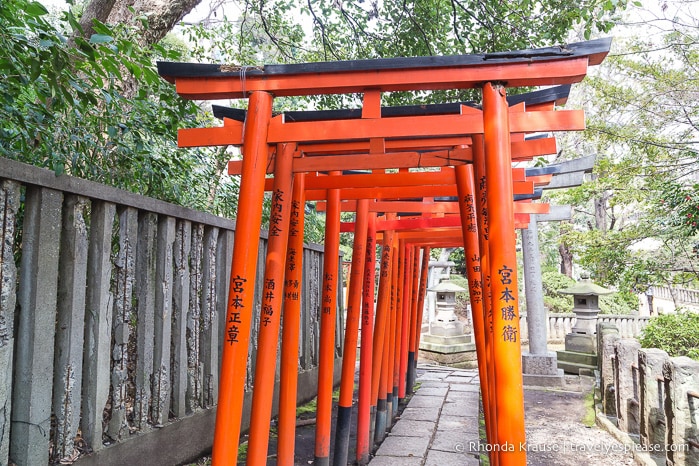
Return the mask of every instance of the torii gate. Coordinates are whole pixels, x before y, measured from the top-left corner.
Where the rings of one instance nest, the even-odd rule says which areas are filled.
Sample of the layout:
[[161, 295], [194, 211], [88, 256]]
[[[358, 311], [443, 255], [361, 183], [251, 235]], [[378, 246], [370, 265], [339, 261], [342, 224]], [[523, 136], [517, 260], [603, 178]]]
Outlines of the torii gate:
[[[248, 117], [244, 125], [227, 124], [219, 131], [199, 130], [209, 134], [199, 141], [217, 139], [220, 144], [243, 143], [243, 156], [237, 232], [232, 265], [226, 342], [224, 346], [213, 457], [214, 464], [229, 464], [237, 454], [253, 295], [251, 287], [255, 274], [263, 192], [269, 144], [279, 144], [275, 167], [279, 202], [272, 207], [285, 210], [282, 198], [290, 192], [293, 163], [288, 142], [305, 141], [323, 142], [361, 139], [368, 140], [370, 149], [382, 146], [386, 138], [431, 137], [447, 138], [456, 135], [474, 135], [474, 147], [484, 145], [486, 172], [479, 172], [476, 159], [476, 178], [486, 178], [488, 206], [488, 234], [490, 247], [484, 247], [484, 224], [479, 225], [481, 248], [495, 279], [491, 281], [492, 307], [498, 311], [510, 306], [517, 316], [516, 275], [510, 133], [531, 132], [541, 129], [579, 129], [581, 115], [564, 112], [539, 112], [508, 115], [505, 87], [547, 85], [578, 82], [586, 74], [587, 66], [600, 63], [609, 51], [610, 40], [606, 39], [553, 48], [495, 54], [373, 60], [295, 65], [273, 65], [258, 69], [244, 69], [214, 65], [159, 64], [160, 74], [174, 82], [181, 96], [192, 99], [249, 98]], [[520, 358], [516, 324], [494, 312], [493, 365], [495, 383], [501, 388], [491, 402], [502, 422], [496, 423], [494, 442], [501, 446], [512, 445], [514, 451], [500, 452], [500, 464], [526, 464], [526, 452], [518, 448], [524, 441], [524, 429]], [[440, 115], [429, 117], [401, 117], [381, 118], [380, 93], [385, 91], [466, 88], [481, 87], [483, 91], [483, 114]], [[299, 95], [364, 92], [362, 119], [324, 122], [285, 122], [279, 117], [270, 118], [273, 96]], [[340, 232], [333, 226], [339, 218], [339, 189], [328, 189], [328, 239]], [[273, 247], [270, 237], [267, 271], [280, 263], [279, 251], [287, 247]], [[333, 291], [332, 263], [326, 263], [327, 286]], [[319, 464], [327, 463], [327, 458], [317, 454]], [[282, 225], [289, 214], [280, 211]], [[265, 278], [265, 283], [274, 287], [275, 280]], [[270, 293], [269, 306], [275, 305], [274, 296]], [[568, 116], [573, 116], [573, 124], [565, 125]], [[334, 306], [333, 296], [329, 296], [329, 305]], [[278, 311], [275, 317], [278, 331]]]
[[[456, 183], [454, 169], [444, 168], [439, 172], [402, 173], [394, 174], [366, 174], [352, 173], [348, 175], [314, 176], [310, 178], [306, 176], [305, 185], [309, 194], [309, 188], [324, 188], [320, 192], [316, 189], [315, 194], [318, 199], [325, 198], [325, 188], [347, 188], [341, 192], [341, 197], [351, 197], [359, 199], [368, 197], [373, 198], [385, 196], [393, 198], [409, 195], [426, 194], [456, 195]], [[363, 267], [357, 260], [363, 258], [363, 238], [355, 240], [350, 289], [350, 304], [348, 308], [343, 361], [343, 367], [335, 442], [335, 464], [346, 464], [348, 448], [352, 399], [352, 383], [354, 379], [354, 363], [356, 356], [358, 310], [361, 297], [361, 280], [358, 276]], [[392, 325], [388, 334], [393, 335], [389, 344], [391, 354], [399, 354], [387, 358], [393, 363], [393, 391], [381, 391], [382, 395], [378, 402], [377, 439], [381, 440], [386, 424], [386, 410], [390, 413], [392, 403], [396, 411], [398, 398], [405, 397], [405, 374], [409, 359], [413, 360], [416, 349], [407, 353], [408, 320], [399, 313], [395, 329]], [[568, 87], [563, 87], [516, 96], [518, 101], [527, 103], [529, 109], [542, 110], [544, 106], [553, 108], [553, 104], [562, 100], [568, 93]], [[524, 169], [513, 169], [513, 179], [518, 183], [516, 192], [525, 197], [534, 193], [534, 185], [547, 183], [552, 175], [540, 175], [528, 180], [524, 179]], [[459, 230], [459, 244], [463, 243], [460, 230], [461, 224], [461, 217], [425, 220], [416, 220], [420, 223], [409, 226], [412, 230], [429, 228], [433, 230], [451, 227]], [[362, 462], [364, 457], [368, 457], [368, 442], [363, 441], [369, 431], [369, 426], [365, 421], [360, 409], [358, 428], [358, 444], [357, 455], [358, 461]], [[548, 140], [539, 140], [537, 145], [528, 144], [528, 154], [518, 154], [519, 158], [529, 158], [555, 151], [555, 146], [551, 148]], [[524, 205], [517, 203], [515, 207], [525, 207], [521, 211], [532, 213], [543, 213], [548, 211], [547, 205], [533, 204]], [[319, 115], [327, 117], [329, 112], [296, 112], [294, 119], [308, 120]], [[267, 420], [257, 421], [255, 417], [251, 425], [250, 445], [260, 446], [254, 440], [261, 438], [255, 429], [256, 421], [266, 426]], [[528, 221], [528, 215], [515, 213], [516, 227], [525, 226]], [[319, 428], [316, 448], [328, 442], [328, 434], [322, 435], [323, 429]], [[400, 188], [423, 185], [427, 192], [420, 192], [420, 188], [404, 189], [391, 189], [387, 192], [384, 188]], [[382, 363], [381, 376], [384, 383], [388, 383], [387, 369]], [[434, 114], [434, 106], [420, 107], [421, 113]], [[438, 186], [446, 188], [450, 184], [451, 188], [437, 193], [428, 191]], [[274, 187], [271, 179], [267, 179], [264, 190], [271, 191]], [[450, 107], [459, 112], [460, 106], [440, 106], [439, 111], [447, 111]], [[319, 401], [331, 397], [329, 393], [319, 393]], [[400, 268], [404, 261], [398, 258], [398, 275], [405, 274]], [[285, 437], [286, 431], [280, 425], [279, 434], [280, 439]], [[360, 377], [360, 391], [363, 383], [370, 383], [366, 377]], [[236, 173], [240, 164], [232, 164], [230, 171]], [[403, 351], [394, 351], [397, 342], [401, 342]], [[375, 411], [377, 403], [376, 395], [371, 402]], [[332, 355], [328, 355], [320, 360], [332, 361]], [[242, 119], [239, 111], [232, 115], [238, 119]], [[404, 255], [404, 249], [401, 245], [398, 250], [399, 254]], [[339, 150], [330, 145], [325, 151]], [[346, 150], [346, 143], [340, 143], [341, 148]], [[443, 160], [436, 159], [439, 165], [444, 165]], [[394, 298], [396, 302], [400, 302], [400, 294]], [[329, 430], [329, 424], [323, 423], [325, 430]], [[485, 388], [486, 378], [484, 373], [482, 380]], [[540, 152], [532, 152], [532, 148], [539, 148]], [[524, 108], [520, 106], [513, 111], [520, 111]], [[326, 347], [321, 356], [331, 349]], [[396, 315], [392, 314], [391, 323], [395, 320]], [[393, 229], [384, 225], [380, 229]], [[400, 355], [400, 365], [395, 361]], [[412, 348], [415, 339], [410, 339]], [[366, 218], [366, 207], [364, 207], [364, 218]], [[357, 160], [349, 160], [357, 165]], [[375, 354], [374, 361], [379, 364]], [[374, 187], [370, 190], [365, 188], [370, 186]], [[363, 215], [358, 211], [358, 218]], [[227, 110], [228, 115], [234, 112]], [[403, 107], [402, 113], [407, 113]], [[413, 139], [410, 144], [416, 144]], [[359, 201], [354, 201], [355, 207]], [[392, 313], [397, 311], [392, 307]], [[401, 244], [406, 240], [400, 239]], [[437, 226], [435, 222], [443, 224]], [[452, 203], [457, 208], [457, 203]], [[399, 330], [401, 335], [396, 335]], [[396, 108], [390, 109], [395, 112]]]

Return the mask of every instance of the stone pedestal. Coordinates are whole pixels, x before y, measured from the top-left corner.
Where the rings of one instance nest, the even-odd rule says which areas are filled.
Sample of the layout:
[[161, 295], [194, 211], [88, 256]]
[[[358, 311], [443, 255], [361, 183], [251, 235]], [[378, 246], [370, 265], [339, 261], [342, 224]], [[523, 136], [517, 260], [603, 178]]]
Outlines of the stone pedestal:
[[597, 353], [596, 339], [595, 335], [571, 333], [565, 336], [565, 351], [574, 352], [596, 355]]
[[476, 345], [471, 340], [471, 336], [463, 334], [459, 335], [437, 335], [428, 333], [421, 336], [419, 352], [420, 357], [434, 362], [441, 365], [460, 368], [473, 368], [477, 367]]
[[532, 354], [528, 352], [522, 352], [523, 385], [528, 386], [559, 387], [563, 386], [564, 378], [564, 371], [558, 368], [556, 352], [548, 351], [544, 354]]

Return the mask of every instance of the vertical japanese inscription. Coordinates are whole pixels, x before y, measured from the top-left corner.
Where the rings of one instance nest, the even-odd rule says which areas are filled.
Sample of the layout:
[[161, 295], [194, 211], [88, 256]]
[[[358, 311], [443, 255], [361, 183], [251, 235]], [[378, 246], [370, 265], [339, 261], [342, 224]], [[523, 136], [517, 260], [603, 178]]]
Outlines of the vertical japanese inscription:
[[506, 286], [502, 290], [498, 300], [502, 320], [506, 323], [503, 327], [502, 336], [504, 342], [518, 342], [518, 327], [515, 320], [517, 316], [514, 305], [509, 303], [515, 301], [516, 299], [511, 288], [513, 284], [513, 269], [504, 264], [502, 267], [497, 270], [499, 280], [501, 284]]
[[[289, 224], [289, 238], [298, 237], [301, 233], [299, 228], [302, 204], [297, 200], [292, 200]], [[288, 300], [300, 301], [300, 281], [297, 279], [287, 279], [285, 282], [284, 298]], [[293, 241], [289, 241], [289, 246], [287, 250], [287, 270], [291, 272], [296, 271], [298, 267], [298, 258], [299, 253], [293, 243]]]
[[272, 208], [270, 216], [270, 221], [269, 236], [272, 237], [279, 236], [282, 230], [281, 224], [283, 219], [282, 215], [283, 205], [283, 199], [284, 193], [281, 189], [276, 189], [272, 195]]
[[[468, 262], [474, 275], [473, 276], [478, 278], [469, 281], [470, 287], [469, 286], [470, 299], [474, 304], [478, 304], [482, 303], [483, 297], [483, 290], [481, 274], [481, 255], [473, 253], [469, 258]], [[463, 205], [465, 206], [466, 218], [466, 230], [470, 233], [477, 233], [477, 226], [476, 205], [473, 194], [466, 194], [463, 198]]]
[[248, 280], [238, 275], [230, 280], [234, 283], [232, 287], [231, 306], [233, 310], [227, 322], [226, 341], [231, 345], [238, 342], [239, 332], [239, 324], [241, 324], [241, 310], [244, 306], [242, 300], [242, 296], [245, 291], [245, 285]]
[[267, 278], [264, 282], [263, 295], [261, 323], [265, 326], [269, 325], [271, 322], [271, 318], [274, 314], [274, 309], [272, 303], [274, 301], [275, 295], [274, 293], [276, 286], [274, 279]]
[[333, 290], [334, 277], [334, 273], [325, 273], [324, 276], [324, 285], [323, 283], [324, 290], [322, 306], [322, 314], [331, 314], [331, 305], [332, 301], [331, 294]]
[[483, 219], [482, 223], [483, 235], [484, 238], [487, 242], [489, 238], [488, 219], [488, 210], [486, 192], [486, 176], [481, 176], [479, 181], [480, 199], [480, 213]]
[[[363, 277], [364, 281], [363, 286], [363, 290], [365, 290], [364, 296], [363, 295], [364, 300], [362, 308], [362, 326], [367, 326], [371, 325], [372, 314], [370, 306], [373, 308], [373, 293], [370, 295], [366, 290], [373, 290], [371, 282], [373, 279], [373, 274], [365, 273]], [[365, 253], [366, 255], [365, 263], [366, 267], [373, 267], [375, 262], [375, 238], [370, 232], [367, 237]]]

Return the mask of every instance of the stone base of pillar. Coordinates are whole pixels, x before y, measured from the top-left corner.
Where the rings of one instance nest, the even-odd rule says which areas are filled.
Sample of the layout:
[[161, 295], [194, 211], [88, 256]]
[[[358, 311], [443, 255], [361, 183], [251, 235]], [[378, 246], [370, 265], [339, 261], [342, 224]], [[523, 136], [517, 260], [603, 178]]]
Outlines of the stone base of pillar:
[[524, 351], [522, 355], [523, 383], [526, 386], [557, 387], [562, 387], [564, 384], [564, 370], [558, 369], [556, 353], [550, 351], [545, 354], [532, 354]]

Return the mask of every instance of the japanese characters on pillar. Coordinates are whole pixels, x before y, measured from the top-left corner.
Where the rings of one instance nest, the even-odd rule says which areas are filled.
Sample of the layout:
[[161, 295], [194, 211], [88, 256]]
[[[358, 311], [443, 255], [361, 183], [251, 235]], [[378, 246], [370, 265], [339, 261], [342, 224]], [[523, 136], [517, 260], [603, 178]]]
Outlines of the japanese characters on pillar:
[[480, 210], [480, 214], [483, 220], [481, 223], [483, 236], [486, 241], [490, 240], [489, 239], [488, 216], [488, 210], [486, 192], [486, 178], [485, 174], [481, 174], [479, 181], [479, 188]]
[[322, 309], [322, 313], [327, 315], [331, 313], [332, 309], [332, 301], [331, 294], [334, 289], [335, 277], [333, 272], [327, 272], [327, 270], [324, 274], [323, 283], [323, 289], [324, 293], [323, 300], [321, 308]]
[[248, 280], [238, 275], [231, 278], [231, 289], [232, 295], [230, 299], [230, 308], [233, 311], [229, 313], [229, 317], [227, 322], [226, 341], [231, 345], [238, 343], [239, 333], [239, 326], [242, 322], [241, 318], [242, 308], [244, 308], [242, 297], [245, 292], [245, 285]]
[[[300, 228], [301, 204], [298, 200], [293, 200], [291, 206], [291, 213], [289, 227], [289, 238], [295, 238], [302, 234]], [[285, 299], [296, 301], [300, 300], [300, 282], [297, 278], [285, 279]], [[287, 252], [287, 271], [293, 272], [297, 270], [298, 266], [298, 258], [299, 252], [291, 240]]]
[[[301, 207], [302, 209], [301, 203], [297, 200], [292, 200], [289, 230], [289, 237], [297, 237], [301, 234], [300, 227], [303, 227], [300, 225]], [[293, 271], [297, 269], [297, 256], [298, 252], [295, 247], [289, 247], [287, 252], [288, 256], [288, 270]]]
[[[363, 293], [362, 314], [362, 327], [371, 327], [373, 324], [373, 312], [374, 298], [373, 294], [374, 286], [374, 277], [372, 274], [366, 273], [363, 278], [363, 285], [362, 289], [366, 291]], [[376, 245], [375, 230], [373, 231], [369, 227], [367, 234], [367, 238], [365, 252], [365, 264], [370, 265], [373, 267], [375, 263], [375, 251]], [[372, 293], [367, 292], [371, 289]]]
[[275, 297], [274, 293], [276, 286], [274, 279], [265, 279], [264, 283], [263, 292], [262, 310], [261, 323], [264, 327], [271, 323], [271, 319], [274, 314], [274, 311], [271, 303], [274, 301]]
[[497, 270], [498, 280], [504, 287], [499, 298], [499, 311], [501, 315], [501, 319], [505, 322], [501, 336], [503, 341], [516, 343], [518, 340], [518, 326], [513, 322], [517, 317], [514, 304], [516, 292], [513, 288], [517, 285], [513, 281], [513, 269], [503, 264], [502, 267]]
[[[493, 318], [491, 302], [490, 283], [491, 276], [489, 268], [483, 267], [483, 254], [487, 254], [488, 249], [489, 231], [489, 221], [487, 199], [486, 179], [484, 161], [482, 158], [474, 163], [474, 173], [478, 178], [478, 200], [480, 216], [478, 220], [481, 232], [481, 242], [480, 246], [481, 256], [479, 260], [478, 270], [481, 274], [481, 287], [482, 297], [486, 314], [486, 322], [491, 335], [493, 332]], [[482, 150], [482, 140], [481, 142], [481, 152]]]
[[[476, 253], [469, 254], [469, 261], [467, 261], [472, 271], [478, 278], [474, 279], [469, 282], [469, 289], [470, 299], [472, 303], [478, 305], [482, 303], [483, 299], [483, 287], [481, 273], [480, 255]], [[478, 229], [476, 210], [476, 203], [473, 195], [469, 193], [464, 195], [462, 201], [465, 207], [466, 214], [466, 231], [469, 233], [477, 233]]]
[[282, 213], [282, 206], [283, 198], [285, 194], [282, 190], [276, 189], [272, 195], [272, 207], [271, 211], [270, 220], [269, 237], [279, 236], [281, 231]]

